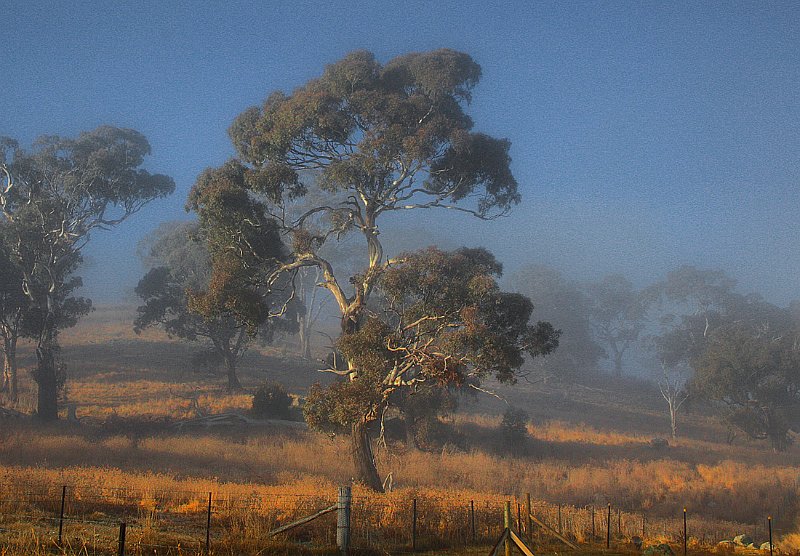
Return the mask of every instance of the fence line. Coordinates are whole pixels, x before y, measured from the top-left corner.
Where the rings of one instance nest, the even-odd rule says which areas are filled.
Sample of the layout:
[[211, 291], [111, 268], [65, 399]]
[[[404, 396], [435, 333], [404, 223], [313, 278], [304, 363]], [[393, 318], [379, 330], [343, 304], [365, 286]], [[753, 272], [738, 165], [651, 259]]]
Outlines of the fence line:
[[[213, 492], [193, 491], [157, 492], [113, 487], [95, 489], [71, 486], [39, 485], [38, 492], [23, 492], [28, 485], [0, 483], [0, 548], [17, 545], [30, 535], [44, 544], [91, 544], [96, 550], [114, 550], [115, 530], [122, 523], [126, 523], [127, 543], [135, 554], [143, 548], [152, 548], [170, 553], [181, 547], [196, 547], [201, 552], [212, 552], [213, 545], [238, 550], [242, 546], [268, 543], [269, 532], [335, 504], [335, 493], [302, 494], [292, 493], [255, 493], [218, 499]], [[548, 528], [570, 542], [595, 546], [635, 543], [637, 539], [672, 542], [686, 547], [691, 542], [712, 545], [741, 533], [766, 536], [768, 524], [771, 532], [780, 533], [771, 517], [769, 523], [747, 525], [706, 519], [689, 511], [685, 515], [657, 516], [606, 505], [578, 507], [530, 500], [529, 496], [507, 498], [516, 510], [512, 514], [512, 528], [535, 546], [556, 542]], [[351, 497], [352, 526], [349, 536], [354, 547], [439, 548], [486, 544], [494, 540], [504, 529], [502, 497], [489, 495], [483, 500], [467, 500], [453, 496], [427, 496], [409, 491], [409, 498], [390, 500], [361, 496]], [[312, 542], [321, 545], [333, 545], [336, 537], [335, 520], [322, 517], [314, 522], [280, 534], [288, 541]], [[529, 514], [547, 526], [532, 526]], [[174, 497], [175, 493], [192, 493], [193, 497]]]

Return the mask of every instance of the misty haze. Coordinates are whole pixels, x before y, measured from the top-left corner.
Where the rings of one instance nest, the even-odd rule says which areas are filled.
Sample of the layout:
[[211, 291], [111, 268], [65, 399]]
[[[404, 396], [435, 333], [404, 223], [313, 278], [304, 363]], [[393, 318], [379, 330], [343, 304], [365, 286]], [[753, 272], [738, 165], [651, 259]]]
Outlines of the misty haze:
[[800, 217], [800, 110], [800, 9], [796, 3], [347, 2], [54, 4], [0, 0], [5, 46], [0, 65], [0, 547], [2, 555], [441, 554], [795, 554], [800, 552]]

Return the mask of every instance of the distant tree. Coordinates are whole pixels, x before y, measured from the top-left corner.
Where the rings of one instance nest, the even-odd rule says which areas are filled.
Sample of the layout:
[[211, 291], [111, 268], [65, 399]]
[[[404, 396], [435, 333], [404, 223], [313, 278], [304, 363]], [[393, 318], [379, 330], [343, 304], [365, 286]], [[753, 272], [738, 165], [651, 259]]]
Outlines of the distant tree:
[[610, 275], [595, 283], [589, 284], [587, 290], [590, 302], [589, 311], [595, 336], [600, 343], [606, 348], [613, 365], [614, 372], [618, 377], [622, 375], [624, 354], [638, 339], [645, 326], [646, 308], [643, 297], [634, 289], [632, 284], [623, 275]]
[[139, 282], [135, 290], [137, 295], [145, 302], [138, 309], [138, 315], [133, 325], [137, 333], [150, 326], [160, 326], [171, 336], [192, 342], [205, 341], [210, 343], [215, 353], [225, 365], [228, 391], [241, 390], [241, 384], [237, 375], [237, 364], [254, 338], [258, 336], [264, 341], [270, 340], [275, 330], [282, 327], [290, 330], [291, 326], [285, 319], [266, 321], [256, 326], [250, 326], [238, 320], [233, 313], [225, 310], [224, 302], [219, 305], [211, 316], [205, 316], [191, 309], [189, 302], [189, 293], [207, 291], [211, 277], [211, 262], [209, 253], [196, 223], [166, 223], [143, 241], [143, 256], [147, 265], [152, 267]]
[[[302, 267], [318, 267], [322, 274], [321, 282], [334, 298], [340, 317], [341, 335], [337, 345], [346, 362], [338, 371], [348, 380], [329, 389], [342, 401], [358, 391], [352, 411], [343, 411], [348, 403], [324, 404], [331, 396], [316, 388], [318, 421], [347, 421], [351, 426], [353, 454], [359, 478], [374, 489], [381, 490], [365, 424], [375, 418], [386, 390], [413, 384], [407, 373], [425, 370], [416, 380], [437, 375], [434, 367], [441, 366], [442, 380], [447, 378], [454, 362], [429, 353], [432, 359], [395, 368], [399, 355], [410, 346], [382, 343], [393, 326], [373, 316], [369, 307], [374, 289], [398, 261], [385, 258], [379, 224], [387, 214], [444, 207], [487, 219], [504, 213], [521, 199], [510, 168], [509, 141], [472, 131], [473, 121], [464, 111], [482, 70], [467, 54], [444, 49], [400, 56], [382, 66], [370, 52], [358, 51], [327, 67], [323, 75], [294, 90], [291, 95], [273, 92], [261, 106], [250, 108], [236, 118], [229, 132], [240, 158], [206, 172], [199, 179], [189, 199], [211, 239], [216, 285], [222, 288], [227, 280], [255, 282], [262, 293], [273, 293], [280, 279], [293, 278]], [[344, 238], [350, 231], [362, 235], [366, 267], [344, 281], [320, 251], [326, 242]], [[509, 353], [498, 353], [497, 363], [481, 360], [478, 369], [512, 379], [521, 345], [518, 335], [509, 340]], [[275, 232], [287, 238], [292, 251], [287, 258], [263, 252], [257, 242]], [[287, 218], [291, 206], [311, 191], [318, 191], [323, 200], [297, 218]], [[422, 332], [446, 317], [438, 312], [420, 323]], [[306, 226], [310, 218], [324, 212], [326, 227]], [[541, 328], [542, 346], [552, 344], [553, 330]], [[456, 329], [467, 330], [472, 323], [467, 314]], [[491, 346], [477, 342], [473, 349], [489, 354]], [[508, 310], [508, 297], [499, 298], [498, 310]], [[531, 306], [523, 302], [515, 314], [520, 318]], [[461, 283], [473, 275], [465, 270], [460, 277], [449, 277]], [[302, 176], [308, 170], [317, 172], [313, 181]], [[295, 296], [295, 288], [287, 289], [287, 297]], [[482, 266], [472, 271], [486, 276]], [[413, 329], [400, 331], [404, 339]]]
[[537, 374], [544, 376], [557, 376], [561, 378], [576, 379], [595, 372], [599, 359], [605, 355], [603, 349], [594, 341], [590, 324], [590, 312], [589, 301], [578, 285], [567, 280], [558, 270], [542, 265], [529, 265], [514, 273], [509, 281], [513, 290], [517, 291], [531, 299], [535, 300], [537, 317], [550, 322], [561, 331], [558, 350], [529, 363], [536, 368]]
[[753, 438], [768, 439], [775, 451], [785, 450], [791, 440], [788, 434], [789, 429], [797, 430], [800, 425], [800, 333], [763, 320], [757, 323], [737, 321], [719, 327], [712, 332], [706, 349], [694, 362], [694, 386], [704, 395], [724, 409], [729, 422]]
[[662, 371], [662, 375], [658, 382], [659, 391], [667, 403], [670, 419], [671, 435], [673, 439], [677, 438], [677, 415], [680, 409], [689, 397], [690, 391], [687, 387], [687, 383], [688, 379], [685, 367], [673, 368], [668, 367], [663, 361], [661, 364]]
[[174, 182], [166, 176], [151, 174], [140, 168], [151, 149], [145, 137], [133, 130], [102, 126], [90, 132], [82, 133], [74, 139], [51, 136], [41, 137], [30, 152], [23, 150], [12, 140], [3, 140], [0, 154], [0, 214], [13, 247], [11, 256], [22, 275], [22, 290], [29, 300], [32, 313], [30, 333], [36, 343], [36, 368], [34, 375], [38, 388], [38, 416], [45, 421], [58, 419], [58, 394], [63, 381], [63, 365], [59, 360], [58, 329], [73, 323], [89, 309], [88, 301], [68, 296], [80, 283], [73, 275], [81, 262], [81, 252], [94, 231], [114, 228], [152, 200], [170, 194], [174, 189]]

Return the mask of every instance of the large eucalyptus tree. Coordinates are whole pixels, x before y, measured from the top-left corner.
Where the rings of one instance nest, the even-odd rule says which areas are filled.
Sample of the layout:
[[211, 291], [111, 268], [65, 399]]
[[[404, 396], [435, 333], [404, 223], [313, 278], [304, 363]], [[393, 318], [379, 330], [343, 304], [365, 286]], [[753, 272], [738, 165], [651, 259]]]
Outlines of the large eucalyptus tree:
[[[377, 386], [382, 399], [385, 390], [421, 382], [419, 363], [396, 368], [398, 345], [392, 340], [375, 350], [390, 324], [373, 316], [369, 303], [386, 272], [404, 261], [384, 255], [380, 223], [387, 214], [450, 208], [485, 220], [504, 214], [520, 200], [517, 183], [510, 169], [509, 141], [473, 131], [473, 121], [465, 111], [482, 71], [469, 55], [444, 48], [432, 52], [406, 54], [381, 65], [370, 52], [358, 51], [327, 67], [322, 75], [288, 94], [273, 92], [262, 105], [251, 107], [235, 119], [229, 132], [239, 157], [200, 176], [189, 200], [212, 243], [214, 274], [211, 291], [244, 281], [263, 294], [282, 287], [286, 301], [296, 294], [285, 277], [294, 278], [303, 267], [320, 269], [320, 285], [332, 294], [341, 318], [340, 350], [346, 361], [328, 370], [342, 375], [355, 391], [361, 389], [366, 397]], [[367, 266], [344, 282], [338, 278], [332, 263], [321, 254], [321, 246], [352, 232], [363, 237]], [[376, 404], [366, 404], [370, 409], [350, 421], [355, 461], [361, 479], [374, 488], [380, 488], [366, 433], [366, 423], [375, 417]], [[322, 194], [318, 203], [294, 218], [292, 206], [312, 189]], [[286, 258], [273, 249], [272, 234], [283, 236], [293, 252]], [[517, 341], [532, 335], [515, 328], [521, 334], [508, 344], [515, 349], [540, 349]], [[477, 282], [490, 291], [491, 270], [484, 270]], [[519, 360], [511, 356], [514, 364], [502, 365], [504, 377], [511, 378]], [[545, 345], [555, 338], [551, 327], [541, 330]], [[375, 373], [380, 368], [381, 381], [362, 379]], [[419, 316], [428, 325], [443, 317]], [[283, 311], [281, 303], [272, 305], [273, 315]], [[431, 351], [428, 355], [433, 359], [446, 357]]]

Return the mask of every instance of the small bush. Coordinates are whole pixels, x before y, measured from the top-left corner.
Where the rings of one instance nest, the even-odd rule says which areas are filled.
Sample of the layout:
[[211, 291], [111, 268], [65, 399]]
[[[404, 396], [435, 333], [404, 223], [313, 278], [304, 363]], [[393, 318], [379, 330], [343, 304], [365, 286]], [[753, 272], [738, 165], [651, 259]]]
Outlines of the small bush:
[[269, 383], [260, 387], [253, 396], [252, 407], [251, 411], [254, 416], [260, 418], [285, 419], [290, 419], [290, 414], [291, 398], [280, 383]]
[[514, 454], [522, 454], [526, 452], [527, 446], [527, 424], [529, 420], [529, 414], [525, 411], [518, 408], [510, 407], [504, 414], [500, 426], [506, 447]]

